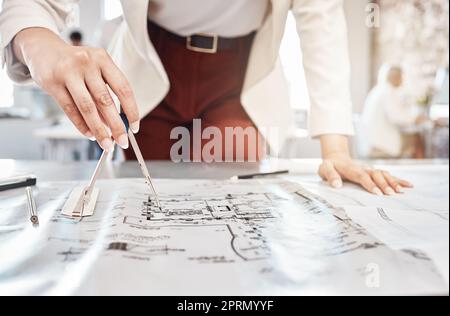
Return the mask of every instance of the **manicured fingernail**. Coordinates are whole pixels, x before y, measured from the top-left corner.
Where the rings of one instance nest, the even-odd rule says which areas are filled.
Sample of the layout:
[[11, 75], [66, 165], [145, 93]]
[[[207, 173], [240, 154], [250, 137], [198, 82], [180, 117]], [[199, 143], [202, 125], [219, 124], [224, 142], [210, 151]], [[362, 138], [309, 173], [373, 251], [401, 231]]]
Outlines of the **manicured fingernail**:
[[138, 133], [140, 128], [140, 123], [141, 122], [137, 121], [135, 122], [134, 122], [130, 124], [130, 128], [134, 134]]
[[395, 195], [395, 191], [390, 187], [389, 186], [386, 190], [386, 193], [389, 195]]
[[338, 179], [334, 180], [332, 183], [332, 187], [337, 188], [341, 188], [343, 185], [342, 181]]
[[84, 134], [90, 141], [96, 141], [96, 139], [93, 134], [89, 131]]
[[373, 189], [372, 193], [373, 191], [373, 195], [374, 194], [378, 196], [383, 196], [383, 195], [382, 191], [378, 188], [374, 188], [376, 189]]
[[100, 142], [100, 145], [105, 151], [110, 152], [113, 148], [114, 145], [110, 138], [106, 138]]
[[117, 142], [120, 147], [124, 149], [127, 149], [129, 146], [128, 138], [126, 134], [122, 134], [118, 139]]
[[86, 136], [89, 140], [93, 141], [97, 140], [96, 139], [92, 133], [92, 132], [89, 131], [85, 133], [84, 136]]

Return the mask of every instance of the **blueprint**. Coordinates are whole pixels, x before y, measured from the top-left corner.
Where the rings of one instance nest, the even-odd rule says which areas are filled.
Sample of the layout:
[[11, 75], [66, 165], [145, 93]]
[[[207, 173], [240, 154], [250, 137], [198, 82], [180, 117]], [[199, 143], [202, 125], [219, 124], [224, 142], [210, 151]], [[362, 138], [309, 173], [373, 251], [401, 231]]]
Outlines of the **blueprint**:
[[156, 180], [162, 208], [157, 207], [142, 179], [100, 180], [97, 185], [100, 191], [94, 216], [80, 220], [63, 217], [60, 212], [72, 189], [81, 184], [76, 182], [56, 182], [40, 184], [36, 193], [40, 222], [39, 228], [32, 227], [28, 221], [23, 191], [17, 190], [14, 194], [0, 195], [0, 294], [91, 295], [95, 294], [162, 295], [258, 295], [335, 294], [431, 294], [448, 293], [448, 284], [441, 268], [428, 253], [410, 244], [393, 246], [375, 231], [366, 228], [358, 213], [361, 209], [346, 209], [328, 201], [296, 182], [285, 180], [216, 181], [206, 180]]
[[[396, 176], [408, 180], [414, 184], [414, 189], [405, 189], [404, 193], [393, 196], [383, 197], [368, 194], [355, 185], [346, 184], [343, 189], [337, 190], [315, 180], [309, 181], [301, 181], [303, 186], [311, 192], [326, 197], [328, 202], [345, 210], [346, 214], [354, 221], [359, 224], [381, 241], [393, 249], [416, 249], [425, 253], [436, 265], [448, 284], [449, 280], [449, 165], [418, 165], [413, 167], [406, 165], [398, 165], [396, 166], [382, 166]], [[300, 179], [293, 176], [290, 181], [300, 181]]]
[[380, 197], [366, 193], [357, 185], [346, 184], [344, 188], [340, 190], [335, 190], [331, 189], [326, 185], [315, 180], [306, 182], [300, 178], [291, 177], [293, 181], [299, 181], [310, 190], [326, 198], [331, 204], [345, 207], [349, 206], [362, 207], [381, 207], [393, 209], [421, 211], [448, 214], [449, 210], [449, 165], [426, 165], [424, 166], [395, 166], [383, 167], [397, 177], [406, 179], [414, 184], [414, 189], [410, 190], [405, 190], [405, 193], [389, 197]]

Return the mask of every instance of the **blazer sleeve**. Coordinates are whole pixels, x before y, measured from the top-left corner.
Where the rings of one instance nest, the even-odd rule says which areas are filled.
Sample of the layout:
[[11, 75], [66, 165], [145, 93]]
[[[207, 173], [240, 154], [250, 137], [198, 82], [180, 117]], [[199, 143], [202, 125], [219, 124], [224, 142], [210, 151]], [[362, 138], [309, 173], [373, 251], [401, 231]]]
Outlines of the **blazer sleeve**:
[[348, 49], [347, 27], [343, 7], [343, 0], [293, 0], [291, 9], [295, 17], [302, 50], [305, 73], [311, 104], [309, 123], [311, 136], [316, 137], [327, 134], [353, 135], [354, 131], [352, 119], [352, 106], [350, 88], [350, 65]]
[[66, 23], [74, 14], [77, 0], [4, 0], [0, 17], [0, 64], [3, 68], [6, 65], [8, 75], [15, 83], [23, 83], [29, 81], [31, 78], [28, 68], [17, 60], [14, 55], [11, 43], [16, 34], [25, 28], [34, 27], [41, 27], [46, 28], [58, 34], [64, 30]]

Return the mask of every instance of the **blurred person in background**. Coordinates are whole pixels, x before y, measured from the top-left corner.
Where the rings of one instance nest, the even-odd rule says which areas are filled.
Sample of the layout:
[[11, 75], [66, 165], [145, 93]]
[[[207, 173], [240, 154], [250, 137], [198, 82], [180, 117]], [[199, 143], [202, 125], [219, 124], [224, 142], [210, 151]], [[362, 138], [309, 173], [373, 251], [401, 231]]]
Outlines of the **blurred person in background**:
[[362, 132], [362, 156], [370, 158], [398, 158], [408, 156], [413, 156], [417, 158], [423, 157], [423, 145], [420, 138], [417, 134], [404, 134], [402, 130], [415, 125], [420, 124], [426, 121], [424, 117], [419, 115], [418, 108], [412, 103], [407, 100], [402, 88], [403, 82], [403, 71], [401, 67], [392, 65], [385, 64], [381, 68], [379, 72], [377, 85], [372, 90], [367, 97], [361, 120]]
[[70, 42], [72, 46], [82, 46], [83, 44], [83, 36], [81, 32], [77, 30], [75, 30], [71, 32], [69, 36]]

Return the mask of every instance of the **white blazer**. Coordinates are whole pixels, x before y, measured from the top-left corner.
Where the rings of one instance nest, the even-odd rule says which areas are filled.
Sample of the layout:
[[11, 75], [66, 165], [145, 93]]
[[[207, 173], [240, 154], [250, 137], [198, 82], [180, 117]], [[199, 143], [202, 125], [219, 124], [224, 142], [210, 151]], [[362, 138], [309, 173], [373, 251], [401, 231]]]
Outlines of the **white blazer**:
[[[311, 106], [309, 123], [311, 136], [315, 137], [325, 134], [336, 134], [349, 135], [353, 134], [352, 113], [349, 78], [350, 74], [346, 24], [343, 9], [343, 0], [272, 0], [263, 24], [256, 36], [251, 53], [241, 99], [243, 106], [250, 117], [268, 140], [271, 147], [276, 153], [293, 130], [293, 116], [291, 112], [289, 93], [279, 58], [279, 50], [288, 14], [291, 9], [296, 19], [302, 48], [305, 73], [311, 101]], [[110, 53], [117, 64], [127, 77], [136, 95], [141, 115], [144, 116], [157, 106], [169, 91], [170, 83], [163, 66], [148, 37], [147, 26], [148, 0], [122, 0], [124, 19], [110, 47]], [[74, 0], [4, 0], [3, 9], [0, 18], [2, 64], [6, 62], [10, 76], [16, 83], [30, 80], [27, 68], [14, 61], [10, 42], [19, 31], [28, 27], [45, 27], [57, 33], [61, 32], [71, 15]]]

